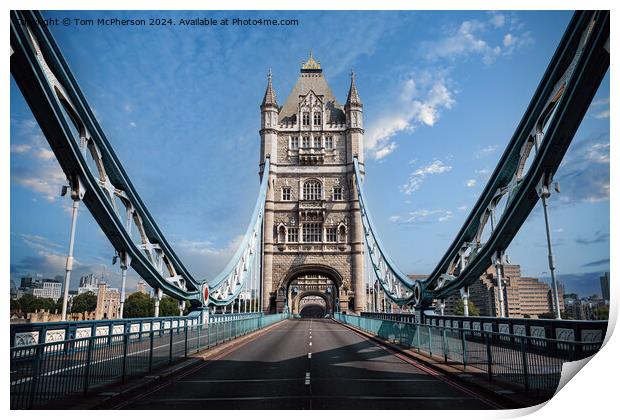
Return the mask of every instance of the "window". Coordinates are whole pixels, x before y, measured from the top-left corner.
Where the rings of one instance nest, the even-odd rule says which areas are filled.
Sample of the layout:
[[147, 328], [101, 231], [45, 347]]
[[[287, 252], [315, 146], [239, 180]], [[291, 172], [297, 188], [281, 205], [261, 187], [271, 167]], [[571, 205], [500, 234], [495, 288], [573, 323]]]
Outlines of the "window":
[[294, 150], [298, 149], [299, 147], [299, 137], [295, 136], [291, 137], [291, 149]]
[[322, 227], [320, 223], [307, 223], [303, 225], [303, 242], [309, 243], [316, 242], [322, 242]]
[[342, 187], [334, 187], [333, 190], [333, 200], [335, 201], [339, 201], [343, 200]]
[[303, 186], [303, 196], [304, 200], [320, 200], [322, 197], [322, 190], [321, 183], [316, 180], [308, 180]]
[[325, 148], [328, 149], [333, 149], [334, 145], [333, 141], [333, 137], [331, 136], [327, 136], [325, 139]]
[[320, 148], [321, 146], [321, 138], [319, 137], [313, 137], [313, 147], [316, 148]]
[[302, 124], [305, 125], [309, 125], [310, 123], [310, 113], [308, 112], [303, 112], [302, 117]]
[[283, 187], [282, 190], [282, 200], [285, 201], [290, 201], [291, 199], [291, 187]]
[[321, 125], [321, 113], [319, 112], [314, 112], [313, 115], [314, 125]]
[[299, 241], [299, 237], [298, 228], [296, 227], [289, 227], [288, 230], [288, 242], [291, 243], [295, 243]]
[[326, 228], [326, 242], [336, 242], [337, 237], [336, 232], [336, 228], [334, 227], [330, 227]]
[[345, 226], [341, 225], [339, 228], [339, 242], [343, 243], [346, 242], [346, 230]]
[[302, 147], [305, 148], [310, 148], [310, 137], [308, 136], [304, 136], [302, 139]]

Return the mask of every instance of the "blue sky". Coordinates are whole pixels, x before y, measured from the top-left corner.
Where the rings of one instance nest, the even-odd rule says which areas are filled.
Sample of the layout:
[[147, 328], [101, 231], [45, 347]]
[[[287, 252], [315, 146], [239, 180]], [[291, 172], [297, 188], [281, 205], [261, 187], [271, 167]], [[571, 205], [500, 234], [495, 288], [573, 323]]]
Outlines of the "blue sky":
[[[406, 273], [430, 273], [465, 219], [519, 121], [570, 18], [571, 12], [215, 12], [57, 12], [45, 12], [45, 17], [217, 17], [299, 18], [299, 27], [146, 27], [57, 27], [52, 30], [81, 87], [141, 197], [185, 264], [198, 277], [212, 278], [223, 268], [247, 226], [258, 190], [259, 110], [269, 67], [273, 72], [273, 82], [280, 104], [287, 97], [299, 73], [300, 64], [312, 49], [340, 103], [345, 102], [351, 68], [356, 69], [358, 90], [364, 103], [368, 202], [382, 240], [395, 261]], [[561, 183], [562, 193], [553, 195], [550, 203], [558, 273], [570, 292], [599, 293], [598, 275], [609, 270], [609, 79], [607, 75], [555, 179]], [[70, 199], [58, 197], [65, 178], [16, 86], [11, 79], [11, 278], [37, 272], [49, 276], [63, 274], [70, 219]], [[76, 239], [76, 269], [72, 287], [85, 272], [103, 273], [114, 285], [120, 282], [120, 267], [110, 265], [114, 251], [86, 209], [80, 211]], [[520, 264], [525, 275], [545, 277], [548, 272], [542, 211], [537, 207], [507, 251], [511, 262]], [[129, 288], [138, 278], [132, 273]]]

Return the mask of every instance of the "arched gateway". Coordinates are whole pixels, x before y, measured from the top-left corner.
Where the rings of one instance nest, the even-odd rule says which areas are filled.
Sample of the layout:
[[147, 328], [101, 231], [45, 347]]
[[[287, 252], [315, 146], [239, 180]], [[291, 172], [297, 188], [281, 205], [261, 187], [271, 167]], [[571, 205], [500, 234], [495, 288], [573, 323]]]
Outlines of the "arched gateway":
[[[363, 261], [363, 239], [359, 205], [353, 179], [354, 175], [353, 158], [357, 156], [363, 173], [363, 143], [362, 106], [352, 73], [349, 92], [344, 107], [337, 101], [323, 75], [321, 65], [311, 56], [302, 66], [297, 82], [283, 106], [278, 105], [270, 72], [267, 87], [261, 106], [261, 142], [260, 175], [270, 177], [265, 209], [263, 240], [263, 306], [266, 312], [280, 312], [296, 303], [301, 294], [325, 297], [326, 309], [361, 312], [364, 308], [365, 296]], [[263, 174], [266, 157], [270, 159], [269, 174]]]

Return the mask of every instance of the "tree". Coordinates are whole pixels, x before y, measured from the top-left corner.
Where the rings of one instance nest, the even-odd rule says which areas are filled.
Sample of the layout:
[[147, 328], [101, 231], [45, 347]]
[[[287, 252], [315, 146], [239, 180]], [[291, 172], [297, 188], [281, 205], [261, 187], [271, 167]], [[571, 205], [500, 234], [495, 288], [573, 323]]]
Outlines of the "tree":
[[593, 309], [593, 315], [594, 313], [596, 319], [599, 320], [608, 320], [609, 318], [609, 307], [607, 306], [601, 306]]
[[53, 311], [55, 308], [55, 303], [53, 299], [49, 298], [42, 298], [36, 297], [32, 295], [25, 295], [17, 301], [23, 313], [33, 313], [38, 310], [46, 310]]
[[154, 299], [147, 295], [143, 293], [139, 292], [135, 292], [128, 296], [124, 303], [124, 307], [123, 318], [133, 318], [152, 317], [154, 314]]
[[159, 313], [160, 316], [179, 316], [179, 301], [171, 297], [167, 296], [163, 296], [159, 304], [160, 308]]
[[10, 310], [13, 311], [20, 311], [21, 308], [18, 300], [14, 299], [11, 299], [10, 304]]
[[71, 309], [70, 313], [77, 313], [90, 312], [95, 311], [97, 304], [97, 296], [93, 292], [89, 291], [78, 295], [74, 298], [71, 305]]
[[[468, 306], [469, 316], [480, 316], [480, 312], [479, 310], [474, 303], [470, 300], [468, 300]], [[455, 307], [455, 314], [458, 315], [464, 315], [464, 306], [463, 299], [459, 299]]]

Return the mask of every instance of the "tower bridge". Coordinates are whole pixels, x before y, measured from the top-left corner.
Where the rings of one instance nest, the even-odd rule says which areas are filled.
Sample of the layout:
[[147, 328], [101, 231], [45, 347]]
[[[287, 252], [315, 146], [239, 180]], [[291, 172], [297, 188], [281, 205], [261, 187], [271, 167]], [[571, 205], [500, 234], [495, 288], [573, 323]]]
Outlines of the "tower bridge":
[[[370, 215], [365, 192], [363, 105], [353, 72], [344, 105], [337, 100], [319, 63], [312, 54], [302, 63], [296, 83], [283, 103], [279, 103], [270, 71], [260, 111], [259, 193], [245, 236], [225, 270], [212, 279], [198, 279], [189, 272], [159, 228], [129, 178], [71, 72], [47, 26], [32, 24], [43, 19], [39, 12], [13, 11], [11, 15], [11, 72], [67, 178], [74, 209], [65, 279], [65, 303], [73, 264], [73, 241], [79, 205], [86, 206], [116, 251], [122, 269], [121, 316], [127, 270], [132, 269], [155, 290], [156, 316], [148, 319], [42, 324], [14, 327], [11, 332], [11, 398], [14, 409], [69, 404], [78, 393], [89, 396], [183, 361], [194, 360], [197, 366], [182, 374], [190, 380], [176, 380], [126, 401], [121, 393], [103, 403], [114, 407], [151, 408], [234, 408], [244, 407], [309, 408], [345, 407], [434, 408], [442, 407], [491, 408], [531, 405], [551, 396], [558, 382], [562, 363], [592, 354], [601, 346], [607, 323], [518, 319], [440, 316], [433, 310], [449, 296], [460, 293], [467, 309], [468, 287], [492, 265], [499, 280], [498, 300], [502, 303], [501, 278], [506, 249], [540, 199], [545, 209], [554, 175], [609, 66], [609, 12], [575, 12], [522, 119], [473, 209], [430, 275], [410, 279], [388, 255]], [[158, 317], [158, 302], [164, 294], [192, 304], [192, 313], [186, 317]], [[477, 392], [463, 377], [447, 374], [456, 367], [476, 380], [494, 385]], [[213, 368], [207, 370], [193, 354], [206, 354]], [[334, 318], [308, 321], [288, 318], [306, 314], [313, 317], [330, 316]], [[386, 370], [377, 364], [385, 361], [396, 367]], [[549, 252], [550, 270], [554, 273], [553, 254]], [[253, 388], [252, 380], [267, 386]]]

